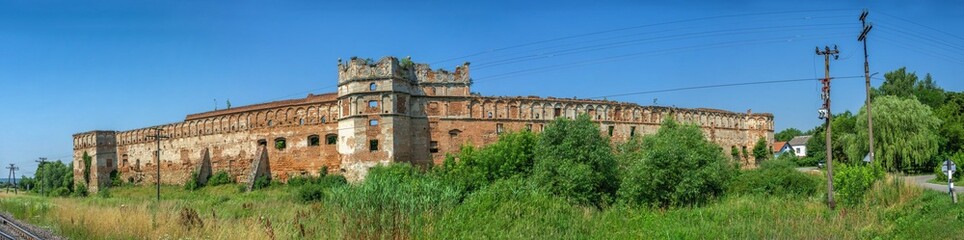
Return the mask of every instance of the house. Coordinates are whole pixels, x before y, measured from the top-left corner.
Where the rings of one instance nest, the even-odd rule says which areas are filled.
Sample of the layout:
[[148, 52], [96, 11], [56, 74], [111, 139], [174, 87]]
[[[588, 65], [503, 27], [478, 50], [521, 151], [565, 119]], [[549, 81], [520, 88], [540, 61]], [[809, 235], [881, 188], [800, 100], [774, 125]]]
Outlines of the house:
[[797, 136], [791, 139], [788, 143], [797, 157], [806, 157], [807, 148], [806, 145], [809, 140], [812, 136], [807, 135], [809, 136]]
[[782, 153], [789, 152], [793, 151], [792, 147], [786, 142], [784, 141], [773, 142], [775, 143], [772, 146], [772, 152], [774, 156], [778, 156], [782, 154]]

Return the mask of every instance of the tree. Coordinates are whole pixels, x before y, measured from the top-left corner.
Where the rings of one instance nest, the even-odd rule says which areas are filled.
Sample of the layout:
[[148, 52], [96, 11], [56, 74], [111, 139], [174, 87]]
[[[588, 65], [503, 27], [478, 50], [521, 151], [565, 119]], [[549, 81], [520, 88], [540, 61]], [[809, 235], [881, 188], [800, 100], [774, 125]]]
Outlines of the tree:
[[964, 152], [964, 113], [964, 93], [958, 92], [948, 92], [945, 103], [940, 107], [935, 110], [935, 114], [942, 122], [939, 131], [942, 141], [940, 152], [951, 154], [951, 153]]
[[753, 153], [755, 160], [756, 164], [758, 165], [765, 160], [769, 159], [772, 154], [765, 137], [761, 137], [757, 142], [753, 148]]
[[880, 96], [894, 96], [907, 99], [914, 98], [933, 109], [937, 108], [944, 103], [945, 94], [943, 89], [938, 86], [930, 74], [926, 74], [923, 81], [919, 81], [916, 73], [912, 72], [908, 73], [905, 67], [900, 68], [885, 74], [885, 81], [880, 88], [873, 91], [873, 97]]
[[[849, 110], [845, 112], [833, 115], [831, 136], [832, 144], [832, 157], [834, 162], [851, 162], [847, 155], [845, 148], [848, 143], [842, 140], [855, 138], [850, 136], [855, 133], [855, 125], [857, 118]], [[812, 129], [814, 133], [807, 143], [807, 156], [814, 157], [821, 159], [825, 158], [826, 144], [825, 124]]]
[[665, 121], [657, 133], [642, 138], [642, 140], [634, 139], [624, 144], [638, 147], [620, 147], [626, 149], [639, 149], [639, 151], [631, 151], [620, 154], [620, 158], [626, 166], [620, 175], [622, 184], [617, 193], [619, 200], [630, 204], [658, 206], [656, 207], [684, 206], [702, 203], [722, 194], [726, 183], [733, 175], [734, 169], [720, 147], [705, 139], [700, 128], [694, 125], [681, 125], [670, 119]]
[[[875, 161], [889, 171], [915, 171], [928, 170], [933, 166], [939, 143], [938, 130], [940, 126], [940, 120], [932, 114], [931, 109], [927, 106], [914, 99], [903, 99], [892, 96], [882, 96], [873, 100], [874, 122]], [[867, 126], [866, 109], [862, 108], [857, 116], [856, 129], [856, 137], [848, 143], [847, 154], [853, 159], [862, 159], [867, 153], [869, 148], [867, 142], [868, 137]]]
[[593, 123], [588, 115], [583, 114], [572, 120], [565, 118], [558, 118], [546, 127], [545, 131], [541, 135], [535, 149], [535, 159], [532, 180], [536, 185], [545, 187], [548, 192], [566, 198], [574, 203], [602, 205], [610, 201], [619, 186], [618, 182], [616, 161], [613, 155], [609, 139], [603, 136], [597, 124]]
[[798, 129], [794, 128], [787, 128], [774, 135], [775, 139], [775, 141], [788, 141], [792, 139], [793, 137], [800, 136], [804, 135], [802, 131]]

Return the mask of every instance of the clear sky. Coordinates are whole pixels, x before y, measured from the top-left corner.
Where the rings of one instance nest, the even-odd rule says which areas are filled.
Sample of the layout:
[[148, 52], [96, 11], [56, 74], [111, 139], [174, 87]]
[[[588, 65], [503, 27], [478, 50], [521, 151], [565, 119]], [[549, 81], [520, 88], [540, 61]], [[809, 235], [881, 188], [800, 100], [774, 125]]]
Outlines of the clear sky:
[[[862, 47], [856, 40], [860, 30], [859, 13], [866, 7], [875, 26], [869, 37], [871, 72], [883, 73], [903, 66], [922, 75], [930, 72], [942, 88], [955, 91], [964, 90], [964, 3], [957, 1], [822, 1], [651, 1], [614, 2], [602, 1], [505, 1], [362, 1], [3, 1], [0, 8], [0, 165], [17, 164], [25, 175], [33, 174], [38, 156], [70, 162], [73, 134], [90, 130], [125, 130], [181, 121], [187, 114], [213, 110], [216, 98], [221, 109], [228, 98], [236, 106], [334, 91], [337, 60], [356, 56], [376, 59], [386, 56], [411, 56], [415, 62], [430, 62], [433, 68], [451, 69], [463, 61], [472, 62], [473, 91], [486, 95], [579, 97], [584, 98], [634, 92], [720, 84], [823, 77], [823, 59], [813, 53], [816, 46], [839, 45], [840, 59], [832, 62], [832, 76], [863, 75]], [[790, 127], [806, 130], [820, 123], [815, 114], [820, 104], [818, 82], [807, 81], [632, 95], [608, 98], [614, 100], [682, 107], [707, 107], [739, 112], [773, 112], [778, 130]], [[859, 109], [865, 96], [861, 78], [835, 80], [832, 93], [834, 112]]]

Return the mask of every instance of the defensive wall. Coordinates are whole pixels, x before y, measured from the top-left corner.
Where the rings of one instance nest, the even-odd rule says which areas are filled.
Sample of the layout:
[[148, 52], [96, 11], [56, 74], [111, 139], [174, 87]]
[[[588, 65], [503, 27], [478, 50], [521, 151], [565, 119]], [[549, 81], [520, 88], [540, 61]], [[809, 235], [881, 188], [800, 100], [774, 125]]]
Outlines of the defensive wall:
[[[183, 184], [198, 166], [205, 153], [209, 153], [213, 172], [226, 171], [239, 182], [249, 181], [251, 168], [260, 148], [266, 149], [272, 179], [284, 181], [291, 176], [319, 174], [322, 170], [343, 174], [350, 180], [362, 179], [371, 166], [395, 162], [407, 162], [422, 166], [439, 164], [447, 153], [457, 152], [463, 144], [482, 146], [496, 141], [501, 133], [527, 129], [538, 133], [555, 118], [572, 118], [585, 113], [600, 124], [601, 134], [610, 135], [613, 142], [623, 142], [634, 136], [655, 133], [664, 119], [672, 117], [678, 121], [699, 125], [708, 139], [720, 145], [728, 155], [732, 146], [749, 153], [760, 136], [773, 142], [773, 116], [767, 113], [735, 112], [702, 108], [692, 109], [656, 106], [643, 106], [633, 103], [602, 100], [527, 96], [495, 97], [472, 94], [468, 63], [456, 67], [454, 71], [432, 70], [428, 65], [387, 57], [376, 62], [355, 58], [338, 64], [338, 92], [187, 115], [181, 122], [124, 131], [90, 131], [73, 135], [75, 183], [84, 183], [83, 156], [86, 152], [92, 159], [89, 187], [94, 191], [108, 182], [110, 172], [117, 171], [121, 180], [142, 183], [155, 183], [155, 168], [160, 165], [162, 184]], [[160, 140], [160, 164], [156, 155], [155, 128], [159, 128], [166, 137]], [[742, 159], [745, 166], [751, 166], [752, 156]]]

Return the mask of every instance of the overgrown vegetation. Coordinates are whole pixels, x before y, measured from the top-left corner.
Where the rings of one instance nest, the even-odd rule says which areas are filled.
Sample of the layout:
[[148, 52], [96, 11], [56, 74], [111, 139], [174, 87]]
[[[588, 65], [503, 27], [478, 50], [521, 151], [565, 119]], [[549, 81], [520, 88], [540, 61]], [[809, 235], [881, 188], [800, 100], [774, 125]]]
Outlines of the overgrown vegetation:
[[618, 192], [618, 196], [621, 202], [633, 205], [644, 205], [661, 207], [678, 206], [686, 206], [708, 202], [723, 194], [725, 185], [732, 177], [735, 169], [723, 153], [720, 147], [706, 140], [699, 127], [692, 125], [681, 125], [671, 120], [666, 120], [656, 134], [634, 139], [620, 147], [621, 183]]

